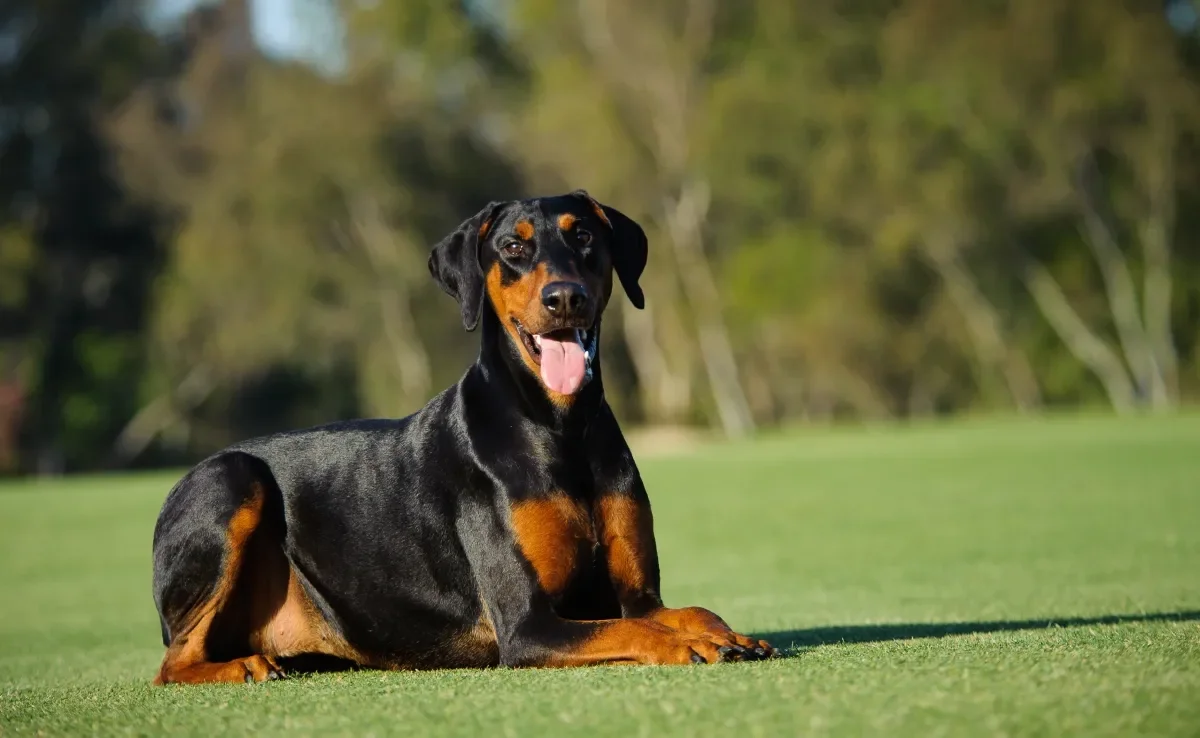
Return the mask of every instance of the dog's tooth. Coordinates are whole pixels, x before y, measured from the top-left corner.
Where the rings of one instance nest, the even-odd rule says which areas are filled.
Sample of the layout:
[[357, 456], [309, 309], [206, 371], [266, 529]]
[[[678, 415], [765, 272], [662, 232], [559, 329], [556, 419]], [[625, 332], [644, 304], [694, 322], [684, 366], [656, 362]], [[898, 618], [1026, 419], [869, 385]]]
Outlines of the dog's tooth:
[[542, 336], [535, 334], [533, 338], [535, 346], [540, 347], [542, 343]]

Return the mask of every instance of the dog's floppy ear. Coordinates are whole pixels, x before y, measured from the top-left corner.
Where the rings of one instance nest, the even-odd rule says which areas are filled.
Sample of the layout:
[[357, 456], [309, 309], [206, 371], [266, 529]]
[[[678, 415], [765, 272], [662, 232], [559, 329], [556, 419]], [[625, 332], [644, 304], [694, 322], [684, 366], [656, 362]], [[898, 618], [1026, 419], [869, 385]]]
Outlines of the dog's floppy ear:
[[428, 260], [428, 267], [432, 276], [442, 289], [459, 302], [464, 327], [468, 331], [474, 331], [479, 321], [484, 295], [484, 283], [479, 248], [494, 220], [506, 203], [493, 201], [471, 218], [463, 223], [434, 247]]
[[586, 201], [612, 232], [613, 251], [612, 256], [614, 269], [631, 303], [638, 309], [644, 309], [644, 295], [639, 284], [639, 279], [645, 268], [648, 256], [648, 243], [644, 230], [637, 223], [614, 208], [600, 204], [584, 190], [573, 191], [572, 195]]

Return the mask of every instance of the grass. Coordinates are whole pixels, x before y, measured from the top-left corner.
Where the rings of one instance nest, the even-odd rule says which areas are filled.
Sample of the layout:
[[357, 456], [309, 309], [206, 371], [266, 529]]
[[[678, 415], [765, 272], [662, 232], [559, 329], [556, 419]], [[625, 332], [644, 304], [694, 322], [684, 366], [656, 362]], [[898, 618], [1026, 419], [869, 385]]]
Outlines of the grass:
[[741, 628], [788, 647], [789, 657], [771, 662], [678, 668], [612, 667], [569, 670], [513, 670], [319, 675], [260, 685], [154, 688], [148, 686], [162, 652], [150, 593], [150, 535], [159, 504], [176, 475], [96, 477], [0, 486], [0, 734], [245, 734], [259, 731], [314, 735], [786, 735], [1198, 735], [1200, 728], [1200, 416], [1164, 419], [971, 422], [903, 429], [792, 433], [641, 463], [655, 506], [667, 602], [707, 605]]

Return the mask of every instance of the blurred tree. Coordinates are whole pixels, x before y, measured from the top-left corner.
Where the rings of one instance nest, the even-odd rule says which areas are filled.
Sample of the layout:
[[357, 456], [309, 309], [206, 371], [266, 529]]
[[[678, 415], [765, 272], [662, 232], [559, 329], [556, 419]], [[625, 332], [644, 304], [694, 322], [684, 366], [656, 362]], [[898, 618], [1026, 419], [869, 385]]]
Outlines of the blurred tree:
[[644, 312], [615, 299], [606, 329], [606, 388], [618, 412], [633, 423], [706, 423], [734, 436], [793, 419], [872, 418], [1106, 402], [1120, 411], [1174, 408], [1200, 390], [1199, 37], [1192, 0], [1111, 3], [1017, 0], [973, 5], [936, 0], [751, 0], [484, 2], [308, 0], [324, 66], [267, 59], [255, 45], [247, 0], [222, 0], [193, 11], [177, 36], [154, 38], [137, 21], [140, 2], [15, 0], [0, 6], [0, 469], [69, 468], [185, 460], [246, 435], [353, 415], [403, 415], [457, 376], [478, 348], [424, 268], [429, 246], [489, 200], [583, 187], [645, 224], [651, 243]]
[[[757, 3], [748, 42], [733, 47], [736, 63], [726, 63], [720, 71], [707, 131], [707, 160], [717, 187], [718, 242], [743, 245], [731, 262], [726, 288], [754, 342], [742, 362], [774, 356], [759, 369], [763, 385], [773, 389], [775, 413], [825, 416], [843, 410], [867, 416], [930, 412], [963, 404], [963, 363], [957, 341], [955, 321], [978, 329], [973, 346], [991, 358], [1011, 355], [993, 310], [971, 282], [960, 278], [949, 302], [928, 273], [930, 266], [956, 278], [963, 273], [952, 261], [912, 258], [927, 254], [921, 246], [936, 234], [940, 243], [951, 231], [943, 225], [926, 234], [933, 221], [922, 210], [922, 191], [945, 187], [946, 176], [897, 176], [908, 167], [885, 159], [907, 156], [908, 141], [900, 140], [902, 128], [885, 115], [878, 49], [880, 35], [895, 3], [809, 3], [802, 9], [783, 3]], [[1027, 377], [1026, 405], [1037, 406], [1037, 386]], [[964, 311], [971, 321], [953, 319], [952, 306]], [[790, 361], [767, 369], [781, 354]]]
[[136, 3], [105, 0], [65, 2], [14, 0], [0, 7], [0, 170], [0, 258], [5, 276], [0, 281], [0, 424], [0, 458], [13, 465], [13, 427], [20, 421], [26, 463], [46, 473], [103, 463], [103, 443], [133, 403], [139, 366], [143, 360], [140, 337], [149, 287], [159, 263], [153, 212], [130, 200], [111, 166], [107, 145], [96, 126], [96, 117], [122, 99], [158, 63], [159, 44], [139, 23]]
[[533, 75], [532, 92], [514, 112], [514, 141], [525, 154], [520, 162], [534, 181], [555, 189], [584, 187], [603, 200], [619, 192], [625, 211], [648, 227], [651, 243], [665, 243], [667, 252], [651, 248], [652, 262], [647, 277], [647, 312], [641, 313], [622, 307], [623, 325], [643, 398], [643, 410], [651, 421], [680, 420], [689, 411], [693, 357], [698, 355], [719, 424], [729, 436], [745, 435], [755, 427], [729, 333], [709, 247], [704, 244], [709, 227], [712, 188], [703, 169], [699, 135], [709, 109], [710, 63], [718, 32], [728, 27], [715, 2], [694, 0], [654, 4], [584, 0], [563, 5], [534, 0], [516, 5], [509, 31]]
[[[1145, 401], [1157, 407], [1171, 406], [1178, 396], [1177, 357], [1171, 325], [1171, 223], [1180, 185], [1171, 172], [1195, 126], [1195, 76], [1185, 68], [1160, 7], [1030, 2], [970, 6], [926, 0], [878, 4], [867, 14], [860, 3], [813, 3], [800, 11], [761, 2], [755, 44], [719, 88], [728, 114], [716, 117], [716, 136], [728, 146], [715, 160], [731, 177], [740, 234], [754, 234], [745, 218], [758, 194], [770, 207], [759, 220], [781, 228], [777, 213], [801, 210], [837, 243], [867, 243], [887, 264], [914, 252], [935, 272], [970, 341], [986, 399], [989, 374], [1002, 377], [1009, 397], [1022, 410], [1040, 406], [1042, 393], [1024, 344], [1032, 339], [1025, 313], [1036, 309], [1077, 359], [1100, 378], [1114, 407], [1125, 410]], [[1108, 317], [1073, 301], [1061, 280], [1073, 268], [1076, 294], [1106, 296]], [[807, 80], [783, 102], [770, 94], [783, 78]], [[1079, 248], [1085, 248], [1099, 267], [1095, 277], [1079, 272]], [[1076, 221], [1083, 238], [1064, 237], [1057, 223]], [[883, 316], [892, 323], [904, 313], [893, 305]], [[1011, 287], [1023, 282], [1033, 300], [1023, 299]], [[1107, 346], [1109, 322], [1120, 349]], [[752, 135], [740, 134], [748, 120], [759, 129]], [[1144, 283], [1139, 295], [1133, 275], [1140, 272]]]
[[[113, 119], [112, 133], [122, 144], [126, 172], [138, 190], [170, 206], [177, 215], [168, 270], [160, 285], [152, 342], [156, 361], [142, 410], [129, 423], [117, 443], [121, 458], [135, 457], [164, 432], [185, 443], [205, 404], [282, 366], [296, 366], [324, 386], [351, 368], [355, 414], [402, 415], [428, 401], [435, 380], [448, 381], [447, 364], [460, 373], [465, 339], [452, 311], [418, 310], [440, 294], [424, 266], [429, 245], [497, 192], [514, 189], [501, 166], [488, 179], [486, 158], [457, 127], [437, 118], [435, 90], [398, 87], [381, 66], [367, 63], [357, 48], [347, 78], [329, 79], [304, 66], [269, 61], [250, 46], [234, 42], [245, 35], [249, 21], [244, 4], [228, 2], [193, 14], [179, 77], [169, 85], [150, 85]], [[283, 421], [293, 424], [325, 420], [312, 410]], [[251, 431], [230, 427], [227, 413], [218, 441]], [[426, 341], [434, 335], [441, 372]]]
[[[1178, 404], [1178, 358], [1172, 327], [1171, 258], [1179, 185], [1174, 171], [1184, 137], [1194, 135], [1200, 120], [1200, 89], [1180, 59], [1179, 48], [1160, 3], [1050, 3], [1014, 0], [997, 9], [926, 0], [910, 0], [888, 30], [887, 69], [941, 99], [939, 112], [968, 147], [963, 160], [973, 162], [975, 179], [989, 178], [1001, 197], [1010, 258], [1040, 310], [1071, 352], [1101, 380], [1114, 407], [1124, 410], [1145, 403], [1161, 410]], [[1055, 219], [1074, 220], [1079, 232], [1078, 242], [1095, 262], [1108, 316], [1081, 316], [1055, 275], [1055, 262], [1071, 255], [1050, 251], [1022, 235]], [[1111, 323], [1117, 348], [1112, 347], [1104, 323]], [[977, 222], [1001, 224], [984, 211]], [[1141, 290], [1134, 282], [1141, 272]]]

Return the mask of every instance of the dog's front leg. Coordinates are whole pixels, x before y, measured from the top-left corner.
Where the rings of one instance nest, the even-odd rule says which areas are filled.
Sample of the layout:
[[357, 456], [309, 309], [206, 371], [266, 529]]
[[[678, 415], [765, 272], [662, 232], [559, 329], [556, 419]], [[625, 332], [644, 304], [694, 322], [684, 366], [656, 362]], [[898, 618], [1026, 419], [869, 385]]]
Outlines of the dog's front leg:
[[646, 618], [682, 633], [708, 637], [720, 637], [732, 643], [735, 657], [747, 659], [767, 658], [776, 654], [775, 649], [767, 642], [734, 632], [724, 620], [714, 613], [701, 607], [669, 608], [663, 604], [660, 594], [660, 574], [651, 507], [645, 488], [631, 453], [609, 412], [598, 424], [596, 436], [604, 441], [596, 444], [592, 465], [597, 487], [594, 513], [610, 579], [615, 589], [624, 617]]
[[520, 532], [529, 522], [515, 524], [503, 511], [481, 501], [463, 503], [457, 522], [459, 538], [471, 566], [481, 603], [494, 630], [502, 666], [576, 666], [611, 663], [670, 664], [714, 663], [728, 659], [737, 646], [722, 634], [692, 633], [674, 629], [648, 618], [624, 618], [601, 620], [568, 620], [556, 614], [548, 588], [553, 589], [563, 581], [563, 558], [567, 556], [570, 537], [570, 516], [545, 515], [537, 518], [536, 534]]

